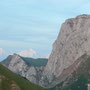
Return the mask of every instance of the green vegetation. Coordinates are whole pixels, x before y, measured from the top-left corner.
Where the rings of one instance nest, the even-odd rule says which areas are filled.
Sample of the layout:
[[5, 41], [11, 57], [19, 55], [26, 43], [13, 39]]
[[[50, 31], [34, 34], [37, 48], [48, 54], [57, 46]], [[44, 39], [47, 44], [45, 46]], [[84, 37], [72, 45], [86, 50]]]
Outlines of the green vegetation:
[[36, 67], [43, 66], [45, 66], [47, 64], [48, 60], [49, 59], [41, 58], [35, 59], [26, 57], [22, 57], [22, 58], [28, 65]]
[[76, 82], [75, 80], [75, 82], [71, 84], [66, 87], [63, 87], [65, 88], [61, 90], [87, 90], [87, 79], [85, 77], [81, 76], [79, 77], [78, 78]]
[[61, 90], [61, 88], [64, 82], [62, 82], [58, 84], [52, 88], [46, 89], [49, 90]]
[[67, 85], [68, 86], [66, 86], [62, 88], [61, 88], [63, 84], [63, 82], [59, 84], [52, 88], [48, 89], [49, 90], [87, 90], [87, 84], [88, 80], [83, 76], [79, 76], [81, 77], [78, 77], [78, 79], [72, 83]]
[[2, 88], [2, 90], [10, 90], [9, 87], [10, 89], [9, 85], [9, 82], [12, 81], [13, 81], [19, 86], [20, 90], [45, 90], [45, 89], [39, 86], [32, 83], [31, 83], [27, 80], [12, 72], [0, 64], [0, 75], [6, 76], [5, 77], [9, 80], [5, 81], [7, 80], [3, 81], [2, 85], [0, 85]]
[[0, 83], [0, 90], [10, 90], [11, 89], [10, 84], [10, 80], [4, 80], [4, 78], [1, 85]]

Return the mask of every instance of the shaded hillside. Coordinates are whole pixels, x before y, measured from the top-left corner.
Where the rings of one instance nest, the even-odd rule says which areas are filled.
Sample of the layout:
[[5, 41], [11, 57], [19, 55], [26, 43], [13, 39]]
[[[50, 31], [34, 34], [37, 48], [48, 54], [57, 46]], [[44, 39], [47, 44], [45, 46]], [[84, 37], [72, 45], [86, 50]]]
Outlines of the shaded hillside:
[[[45, 90], [45, 89], [39, 86], [29, 82], [29, 81], [23, 78], [18, 75], [17, 75], [14, 73], [13, 73], [6, 68], [0, 64], [0, 90]], [[11, 88], [15, 87], [14, 88], [14, 89]]]
[[47, 64], [48, 60], [48, 59], [43, 58], [33, 59], [35, 58], [22, 57], [23, 60], [30, 66], [38, 67], [43, 66], [45, 66]]
[[87, 86], [88, 80], [83, 76], [79, 76], [76, 80], [71, 83], [70, 83], [64, 87], [62, 89], [62, 87], [64, 83], [64, 82], [61, 83], [52, 88], [48, 89], [49, 90], [87, 90]]

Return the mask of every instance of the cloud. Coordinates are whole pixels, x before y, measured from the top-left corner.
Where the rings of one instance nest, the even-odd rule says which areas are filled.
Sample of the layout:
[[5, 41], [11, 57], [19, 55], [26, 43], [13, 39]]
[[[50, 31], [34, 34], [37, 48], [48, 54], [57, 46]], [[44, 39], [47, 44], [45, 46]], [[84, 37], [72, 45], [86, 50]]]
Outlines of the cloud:
[[37, 56], [37, 52], [32, 49], [28, 49], [30, 50], [23, 50], [18, 53], [20, 56], [27, 57], [36, 57]]

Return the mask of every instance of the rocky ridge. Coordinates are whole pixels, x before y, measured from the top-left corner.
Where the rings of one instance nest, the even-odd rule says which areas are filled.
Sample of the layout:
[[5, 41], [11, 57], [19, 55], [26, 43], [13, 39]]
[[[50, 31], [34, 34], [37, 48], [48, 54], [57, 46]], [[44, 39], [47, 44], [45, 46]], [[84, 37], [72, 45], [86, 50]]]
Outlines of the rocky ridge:
[[24, 61], [22, 57], [16, 54], [12, 55], [10, 55], [3, 61], [2, 62], [3, 65], [13, 72], [17, 73], [18, 74], [32, 82], [36, 84], [38, 84], [40, 80], [43, 69], [44, 71], [44, 66], [37, 67], [31, 66], [30, 66]]

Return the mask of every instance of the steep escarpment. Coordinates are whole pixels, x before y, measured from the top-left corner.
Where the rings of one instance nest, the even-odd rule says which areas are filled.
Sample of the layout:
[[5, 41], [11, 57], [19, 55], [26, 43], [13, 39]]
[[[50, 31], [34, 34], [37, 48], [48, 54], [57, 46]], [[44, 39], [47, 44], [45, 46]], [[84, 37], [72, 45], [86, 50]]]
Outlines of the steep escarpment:
[[63, 69], [67, 68], [68, 67], [72, 64], [81, 56], [85, 53], [87, 53], [85, 52], [89, 53], [90, 47], [90, 16], [86, 15], [83, 15], [79, 16], [75, 18], [66, 20], [66, 21], [62, 26], [58, 37], [53, 46], [52, 54], [50, 56], [49, 61], [46, 67], [46, 70], [49, 70], [57, 77], [62, 73]]
[[[46, 87], [51, 84], [58, 78], [60, 78], [60, 77], [64, 71], [65, 70], [73, 64], [79, 58], [86, 53], [88, 54], [86, 55], [90, 55], [90, 15], [80, 15], [75, 18], [67, 19], [64, 24], [63, 22], [61, 29], [60, 28], [60, 32], [56, 40], [53, 45], [53, 49], [48, 61], [48, 62], [45, 69], [43, 73], [43, 75], [40, 82], [41, 82], [42, 85], [46, 85], [44, 86]], [[64, 75], [63, 77], [62, 75], [62, 79], [66, 77], [68, 75]], [[72, 67], [74, 67], [73, 65]]]

